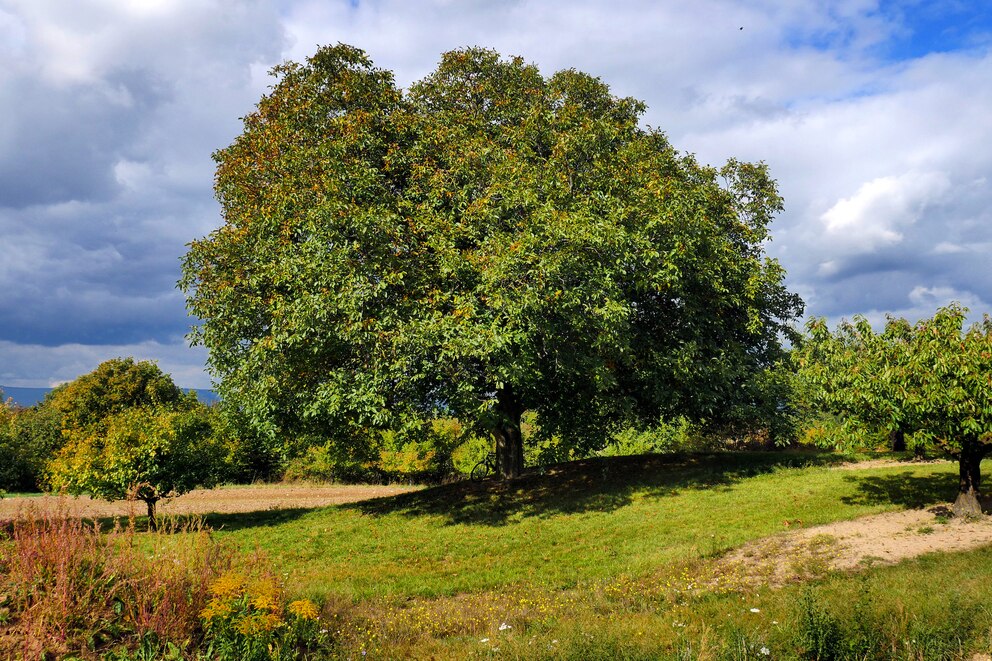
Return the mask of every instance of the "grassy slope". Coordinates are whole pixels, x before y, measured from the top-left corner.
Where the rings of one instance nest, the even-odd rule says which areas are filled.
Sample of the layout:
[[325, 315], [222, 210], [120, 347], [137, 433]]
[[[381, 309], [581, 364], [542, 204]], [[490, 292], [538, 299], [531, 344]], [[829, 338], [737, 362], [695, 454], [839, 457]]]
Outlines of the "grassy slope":
[[373, 501], [312, 511], [279, 511], [262, 514], [214, 516], [207, 521], [237, 544], [263, 549], [297, 589], [318, 596], [350, 600], [380, 597], [395, 603], [411, 597], [431, 597], [520, 587], [556, 590], [622, 576], [642, 576], [664, 566], [710, 556], [754, 538], [781, 532], [785, 521], [812, 525], [889, 510], [950, 500], [955, 489], [955, 467], [950, 464], [913, 465], [852, 471], [831, 470], [824, 465], [836, 460], [836, 456], [774, 453], [727, 454], [690, 457], [625, 457], [577, 462], [510, 483], [460, 483]]

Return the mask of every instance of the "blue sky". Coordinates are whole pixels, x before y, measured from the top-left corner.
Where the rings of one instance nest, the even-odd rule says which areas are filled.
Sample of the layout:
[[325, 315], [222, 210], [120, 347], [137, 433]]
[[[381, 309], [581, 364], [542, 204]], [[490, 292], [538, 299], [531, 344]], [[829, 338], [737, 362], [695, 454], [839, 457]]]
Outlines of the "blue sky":
[[479, 44], [534, 62], [546, 73], [571, 66], [602, 77], [618, 95], [633, 95], [649, 104], [645, 121], [666, 131], [675, 146], [717, 166], [731, 156], [768, 162], [787, 203], [775, 223], [769, 252], [786, 265], [789, 287], [806, 298], [808, 313], [834, 320], [860, 313], [878, 322], [889, 312], [916, 320], [951, 300], [962, 301], [979, 318], [992, 301], [992, 1], [907, 2], [784, 0], [613, 1], [335, 0], [282, 2], [261, 0], [0, 0], [0, 309], [0, 385], [49, 386], [90, 371], [102, 360], [123, 354], [156, 361], [184, 387], [210, 387], [202, 349], [188, 347], [184, 337], [191, 323], [175, 285], [185, 244], [217, 227], [221, 219], [212, 195], [213, 151], [228, 144], [270, 81], [266, 71], [279, 61], [304, 59], [320, 44], [343, 42], [363, 48], [404, 87], [430, 72], [445, 50]]

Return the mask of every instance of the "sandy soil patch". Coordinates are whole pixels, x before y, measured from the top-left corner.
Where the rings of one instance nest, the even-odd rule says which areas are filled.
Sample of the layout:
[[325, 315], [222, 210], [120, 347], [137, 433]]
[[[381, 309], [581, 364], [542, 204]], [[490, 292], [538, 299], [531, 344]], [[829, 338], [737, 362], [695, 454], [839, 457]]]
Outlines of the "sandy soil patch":
[[[207, 490], [196, 490], [159, 505], [159, 512], [167, 514], [235, 513], [277, 509], [308, 508], [355, 502], [372, 498], [388, 496], [416, 489], [418, 487], [351, 485], [267, 485], [261, 486], [231, 487]], [[127, 516], [132, 512], [140, 516], [146, 512], [144, 503], [124, 501], [107, 502], [83, 496], [77, 497], [42, 496], [38, 497], [3, 498], [0, 502], [0, 518], [11, 518], [29, 509], [45, 512], [54, 512], [62, 508], [71, 515], [86, 517]]]
[[835, 470], [854, 470], [895, 467], [913, 467], [921, 465], [944, 463], [957, 463], [947, 459], [921, 459], [905, 460], [880, 458], [856, 462], [845, 462], [832, 467]]
[[[746, 582], [776, 585], [809, 579], [831, 569], [852, 570], [878, 564], [892, 564], [927, 553], [941, 551], [962, 551], [992, 544], [992, 516], [963, 519], [950, 517], [950, 504], [930, 508], [879, 514], [852, 520], [796, 530], [749, 543], [723, 557], [717, 573], [718, 581], [742, 580]], [[785, 522], [787, 526], [799, 522]]]

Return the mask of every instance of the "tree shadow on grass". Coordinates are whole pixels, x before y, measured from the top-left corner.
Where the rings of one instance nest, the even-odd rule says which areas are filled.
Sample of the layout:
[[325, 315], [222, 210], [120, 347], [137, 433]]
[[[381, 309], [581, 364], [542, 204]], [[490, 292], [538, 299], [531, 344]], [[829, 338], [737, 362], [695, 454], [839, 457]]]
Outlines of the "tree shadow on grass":
[[727, 489], [743, 479], [783, 468], [830, 465], [842, 462], [844, 457], [831, 453], [759, 452], [726, 452], [709, 454], [646, 455], [588, 459], [528, 471], [520, 478], [508, 482], [489, 479], [478, 482], [466, 480], [452, 484], [341, 506], [374, 516], [396, 514], [411, 516], [433, 515], [444, 517], [448, 524], [504, 525], [525, 518], [587, 512], [608, 512], [630, 504], [635, 496], [646, 498], [662, 498], [693, 489]]
[[851, 505], [882, 505], [893, 504], [916, 509], [953, 500], [956, 495], [957, 480], [955, 475], [948, 474], [918, 475], [910, 470], [896, 474], [882, 475], [859, 475], [853, 474], [845, 476], [845, 481], [854, 483], [858, 489], [855, 494], [841, 498], [842, 502]]
[[298, 519], [318, 508], [304, 508], [296, 507], [233, 513], [214, 513], [203, 515], [204, 523], [212, 530], [222, 530], [227, 532], [251, 528], [263, 528], [279, 526]]
[[201, 530], [224, 531], [232, 531], [253, 528], [261, 528], [278, 526], [297, 519], [314, 510], [310, 508], [274, 508], [265, 510], [231, 513], [182, 514], [159, 514], [158, 530], [153, 531], [149, 529], [147, 516], [134, 516], [132, 522], [130, 517], [115, 516], [111, 517], [83, 518], [91, 525], [95, 525], [105, 533], [115, 529], [127, 529], [133, 525], [133, 531], [140, 533], [156, 532], [160, 534], [185, 533]]
[[[158, 522], [158, 530], [150, 530], [148, 517], [144, 515], [84, 516], [79, 518], [88, 526], [93, 526], [101, 532], [108, 533], [115, 530], [163, 534], [184, 533], [202, 530], [223, 531], [227, 532], [245, 529], [275, 527], [298, 519], [320, 508], [289, 507], [232, 513], [207, 513], [203, 514], [187, 513], [177, 514], [161, 513], [157, 516]], [[0, 516], [0, 538], [11, 535], [16, 521], [30, 519], [57, 521], [68, 516], [64, 513], [26, 512], [9, 516]]]

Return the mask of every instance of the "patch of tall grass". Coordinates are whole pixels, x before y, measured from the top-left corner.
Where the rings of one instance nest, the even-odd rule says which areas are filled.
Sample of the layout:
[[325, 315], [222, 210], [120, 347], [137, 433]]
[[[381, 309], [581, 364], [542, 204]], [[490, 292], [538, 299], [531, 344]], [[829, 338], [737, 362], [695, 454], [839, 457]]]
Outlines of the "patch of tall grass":
[[153, 535], [144, 549], [137, 548], [133, 526], [114, 525], [109, 531], [101, 531], [98, 525], [62, 513], [36, 514], [28, 513], [3, 525], [0, 553], [0, 654], [6, 658], [60, 658], [73, 655], [85, 657], [145, 639], [173, 641], [192, 646], [199, 638], [199, 613], [207, 602], [209, 582], [232, 565], [234, 553], [212, 542], [205, 530], [194, 525], [171, 531], [185, 534]]
[[381, 599], [365, 601], [339, 610], [338, 630], [341, 658], [423, 658], [574, 659], [695, 659], [706, 660], [781, 659], [938, 660], [971, 659], [992, 647], [992, 597], [986, 587], [992, 575], [992, 549], [964, 553], [940, 554], [856, 574], [836, 573], [819, 580], [778, 589], [746, 587], [746, 581], [728, 589], [705, 584], [709, 561], [660, 573], [652, 579], [593, 583], [566, 590], [537, 590], [526, 587], [393, 604]]
[[321, 630], [319, 606], [307, 599], [291, 600], [263, 557], [238, 556], [230, 545], [217, 543], [199, 521], [173, 522], [152, 533], [137, 533], [133, 521], [101, 530], [99, 524], [68, 516], [63, 512], [37, 514], [29, 512], [0, 525], [0, 659], [170, 659], [255, 660], [312, 658], [316, 650], [329, 649], [331, 641]]

